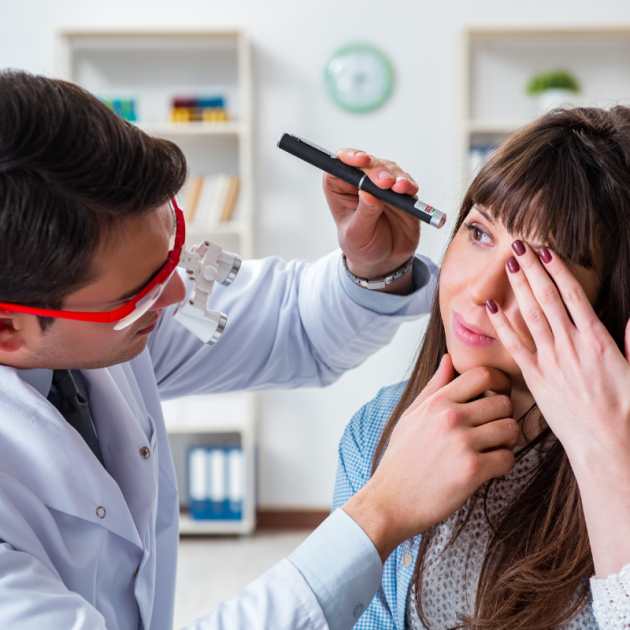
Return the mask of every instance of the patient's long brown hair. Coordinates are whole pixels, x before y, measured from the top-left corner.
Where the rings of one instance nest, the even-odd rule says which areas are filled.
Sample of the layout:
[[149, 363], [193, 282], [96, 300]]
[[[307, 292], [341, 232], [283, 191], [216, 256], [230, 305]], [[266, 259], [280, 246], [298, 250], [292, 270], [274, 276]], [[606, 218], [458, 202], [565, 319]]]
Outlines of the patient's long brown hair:
[[[483, 204], [510, 232], [549, 242], [561, 258], [597, 271], [601, 284], [595, 310], [623, 352], [625, 324], [630, 316], [630, 108], [618, 106], [610, 110], [583, 108], [553, 111], [516, 132], [497, 151], [476, 176], [464, 198], [454, 230], [453, 237], [474, 204]], [[561, 442], [552, 440], [550, 449], [525, 488], [490, 525], [491, 539], [484, 559], [472, 618], [461, 618], [460, 629], [535, 630], [557, 628], [576, 616], [589, 600], [588, 580], [594, 569], [578, 485]], [[375, 453], [372, 470], [376, 468], [398, 419], [431, 379], [448, 348], [437, 296], [417, 360], [403, 395], [386, 426]], [[429, 627], [422, 608], [422, 583], [431, 536], [431, 529], [422, 536], [413, 580], [416, 590], [416, 605], [422, 622]], [[551, 435], [548, 428], [517, 454], [517, 459]], [[476, 501], [486, 501], [488, 484], [471, 499], [465, 520], [469, 519]], [[463, 525], [452, 535], [450, 545], [461, 532]]]

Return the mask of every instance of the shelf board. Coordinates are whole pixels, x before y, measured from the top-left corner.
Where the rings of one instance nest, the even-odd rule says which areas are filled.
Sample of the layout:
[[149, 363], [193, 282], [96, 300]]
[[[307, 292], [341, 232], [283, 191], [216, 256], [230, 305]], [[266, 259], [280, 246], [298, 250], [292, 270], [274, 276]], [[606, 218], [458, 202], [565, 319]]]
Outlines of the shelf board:
[[594, 27], [582, 26], [570, 26], [564, 27], [531, 25], [527, 25], [515, 27], [515, 25], [479, 27], [468, 28], [467, 33], [469, 37], [474, 38], [525, 37], [552, 36], [556, 37], [587, 36], [609, 36], [613, 35], [622, 36], [630, 36], [630, 29], [628, 26], [608, 25], [603, 24]]
[[239, 534], [249, 534], [253, 532], [254, 528], [254, 523], [243, 520], [238, 521], [232, 520], [200, 520], [192, 519], [186, 512], [180, 513], [180, 524], [179, 529], [180, 535]]
[[195, 434], [228, 433], [241, 433], [250, 430], [248, 421], [244, 419], [229, 419], [194, 423], [183, 423], [179, 424], [171, 423], [166, 424], [167, 434]]
[[240, 223], [226, 222], [226, 223], [204, 228], [196, 227], [192, 224], [186, 226], [186, 236], [193, 236], [203, 238], [217, 234], [224, 235], [241, 235], [243, 232], [243, 227]]
[[470, 120], [466, 122], [466, 129], [469, 134], [477, 133], [508, 134], [513, 132], [528, 122], [527, 120], [499, 120], [495, 121], [489, 120]]
[[238, 135], [244, 133], [244, 127], [241, 123], [233, 121], [227, 122], [200, 122], [178, 123], [164, 122], [166, 123], [139, 123], [136, 125], [146, 133], [169, 137], [192, 136]]

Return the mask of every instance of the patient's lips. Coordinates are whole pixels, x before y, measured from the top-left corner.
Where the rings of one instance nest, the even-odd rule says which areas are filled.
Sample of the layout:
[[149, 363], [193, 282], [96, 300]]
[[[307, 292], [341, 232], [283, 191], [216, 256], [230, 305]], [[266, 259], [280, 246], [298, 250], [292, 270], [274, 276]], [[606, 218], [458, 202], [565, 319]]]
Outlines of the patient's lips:
[[453, 311], [452, 324], [453, 331], [456, 338], [467, 345], [475, 347], [481, 347], [493, 345], [499, 342], [497, 339], [488, 335], [480, 328], [467, 322], [460, 313]]

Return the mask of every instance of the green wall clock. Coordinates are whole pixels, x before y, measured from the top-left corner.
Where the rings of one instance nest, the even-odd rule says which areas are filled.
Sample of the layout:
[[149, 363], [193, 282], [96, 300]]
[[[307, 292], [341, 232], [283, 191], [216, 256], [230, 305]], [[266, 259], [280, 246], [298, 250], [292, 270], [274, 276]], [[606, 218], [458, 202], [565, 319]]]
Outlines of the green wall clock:
[[380, 106], [389, 96], [392, 90], [394, 77], [392, 65], [382, 52], [371, 46], [364, 44], [352, 44], [342, 48], [333, 55], [326, 67], [325, 77], [328, 90], [333, 100], [341, 107], [352, 112], [368, 112]]

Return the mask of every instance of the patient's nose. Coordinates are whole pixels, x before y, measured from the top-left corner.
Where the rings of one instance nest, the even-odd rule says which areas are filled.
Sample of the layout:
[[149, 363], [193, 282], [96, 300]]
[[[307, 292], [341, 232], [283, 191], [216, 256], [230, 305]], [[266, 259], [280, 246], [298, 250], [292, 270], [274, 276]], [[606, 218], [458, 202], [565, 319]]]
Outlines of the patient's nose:
[[487, 301], [492, 299], [503, 307], [507, 297], [511, 290], [505, 267], [505, 261], [510, 254], [498, 254], [493, 257], [488, 265], [488, 261], [477, 269], [475, 269], [468, 285], [469, 295], [473, 303], [480, 306], [484, 306]]

